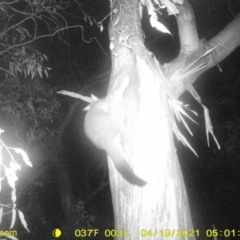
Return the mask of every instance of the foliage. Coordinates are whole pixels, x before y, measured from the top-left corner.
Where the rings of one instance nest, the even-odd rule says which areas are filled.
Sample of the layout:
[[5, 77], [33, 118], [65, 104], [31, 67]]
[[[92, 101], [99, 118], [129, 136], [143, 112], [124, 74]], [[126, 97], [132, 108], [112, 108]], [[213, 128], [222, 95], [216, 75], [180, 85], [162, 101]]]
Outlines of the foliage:
[[[53, 97], [54, 90], [49, 88], [43, 81], [43, 71], [47, 77], [48, 76], [47, 71], [50, 69], [43, 66], [43, 61], [48, 58], [32, 48], [22, 46], [11, 51], [13, 55], [9, 55], [9, 69], [1, 78], [0, 104], [1, 108], [0, 113], [1, 119], [1, 125], [8, 129], [9, 135], [16, 135], [14, 136], [7, 136], [15, 140], [11, 143], [26, 149], [43, 145], [44, 142], [51, 139], [55, 136], [56, 132], [52, 126], [59, 114], [60, 103]], [[6, 158], [10, 163], [9, 164], [2, 162], [1, 168], [4, 173], [3, 180], [5, 175], [11, 189], [12, 187], [11, 194], [12, 204], [5, 203], [10, 196], [8, 188], [4, 188], [5, 193], [1, 195], [4, 200], [4, 207], [11, 208], [12, 218], [10, 226], [12, 228], [16, 220], [16, 212], [24, 227], [28, 230], [27, 224], [21, 211], [16, 208], [16, 202], [17, 198], [15, 185], [17, 180], [16, 171], [20, 169], [20, 165], [15, 160], [13, 152], [22, 154], [24, 160], [29, 166], [30, 164], [26, 155], [20, 148], [9, 148], [2, 142], [1, 152], [10, 156]]]
[[[0, 33], [0, 55], [3, 56], [10, 53], [14, 49], [21, 49], [20, 46], [25, 46], [36, 39], [44, 37], [52, 33], [58, 29], [58, 30], [66, 25], [65, 19], [59, 13], [59, 9], [63, 9], [64, 5], [62, 1], [58, 2], [54, 1], [36, 0], [35, 1], [29, 0], [24, 1], [16, 0], [14, 1], [5, 1], [0, 3], [0, 14], [1, 20]], [[21, 53], [20, 51], [15, 51], [15, 57], [18, 58]]]
[[[8, 147], [0, 138], [0, 169], [1, 173], [0, 184], [0, 192], [2, 189], [2, 182], [6, 179], [9, 186], [10, 186], [11, 190], [11, 199], [12, 203], [10, 204], [5, 204], [1, 202], [0, 203], [0, 225], [4, 215], [11, 214], [12, 214], [11, 219], [11, 223], [9, 227], [10, 229], [14, 226], [16, 219], [16, 215], [18, 212], [18, 215], [25, 229], [29, 231], [23, 214], [16, 206], [17, 197], [16, 192], [16, 182], [18, 179], [16, 174], [17, 170], [21, 170], [21, 167], [14, 156], [14, 153], [17, 154], [19, 153], [24, 161], [26, 165], [32, 167], [32, 165], [28, 158], [27, 154], [22, 150], [23, 149]], [[0, 135], [3, 131], [2, 128], [1, 130], [0, 128]], [[5, 199], [1, 199], [1, 201], [3, 200]]]
[[[0, 124], [6, 129], [14, 135], [14, 144], [27, 149], [34, 147], [39, 147], [53, 139], [56, 135], [56, 131], [53, 126], [59, 118], [60, 106], [60, 102], [54, 97], [55, 91], [45, 84], [43, 78], [48, 76], [49, 67], [44, 66], [47, 56], [36, 50], [33, 46], [33, 42], [41, 38], [53, 36], [69, 28], [84, 28], [80, 25], [69, 25], [69, 19], [76, 18], [82, 20], [87, 17], [91, 25], [91, 19], [88, 14], [82, 11], [81, 6], [78, 1], [69, 1], [23, 0], [16, 0], [12, 1], [0, 1], [0, 16], [1, 20], [0, 29], [0, 95]], [[79, 202], [73, 210], [78, 217], [76, 223], [78, 224], [83, 221], [86, 225], [90, 225], [94, 218], [87, 214], [83, 205]], [[16, 216], [15, 204], [16, 198], [15, 181], [16, 181], [15, 172], [20, 166], [12, 163], [10, 167], [6, 168], [9, 174], [5, 173], [6, 177], [11, 176], [15, 177], [11, 186], [14, 186], [14, 191], [12, 210], [13, 216]], [[72, 15], [67, 11], [74, 4], [78, 7], [73, 10], [80, 10], [80, 14]], [[24, 211], [33, 208], [35, 200], [32, 197], [29, 207], [23, 207]], [[23, 224], [22, 212], [18, 211], [19, 216]], [[11, 151], [19, 152], [19, 148], [12, 148]], [[42, 223], [48, 221], [45, 219], [41, 219]], [[84, 17], [81, 19], [81, 11]]]
[[[34, 183], [29, 191], [24, 194], [24, 198], [19, 205], [24, 213], [27, 221], [30, 232], [30, 235], [25, 231], [21, 231], [20, 234], [21, 234], [20, 239], [49, 239], [49, 235], [51, 238], [51, 232], [56, 226], [60, 227], [63, 231], [67, 238], [72, 235], [75, 230], [81, 228], [83, 229], [92, 228], [94, 223], [95, 217], [87, 212], [85, 203], [79, 199], [79, 200], [76, 204], [72, 206], [71, 213], [72, 221], [68, 223], [67, 222], [63, 215], [62, 208], [59, 201], [58, 188], [58, 181], [55, 173], [54, 177], [53, 171], [48, 167], [44, 172], [44, 183], [40, 182]], [[49, 203], [47, 204], [42, 204], [42, 199]], [[48, 182], [51, 182], [51, 184], [44, 184]], [[51, 193], [46, 196], [46, 192]]]
[[[52, 70], [50, 69], [52, 68], [46, 67], [45, 68], [43, 64], [44, 60], [48, 60], [46, 55], [41, 53], [35, 49], [26, 46], [22, 46], [22, 47], [14, 49], [10, 58], [9, 65], [9, 73], [13, 76], [18, 76], [20, 73], [20, 76], [24, 75], [25, 78], [30, 75], [32, 79], [36, 76], [38, 76], [43, 79], [43, 71], [45, 74], [47, 78], [48, 76], [48, 70]], [[11, 77], [9, 76], [7, 75], [7, 77]]]
[[[60, 103], [54, 96], [54, 90], [48, 87], [41, 78], [42, 76], [43, 78], [42, 71], [46, 72], [49, 68], [44, 68], [42, 64], [43, 60], [47, 59], [37, 51], [26, 47], [21, 47], [21, 49], [16, 49], [10, 57], [9, 72], [3, 75], [1, 80], [0, 103], [1, 108], [0, 113], [1, 119], [1, 125], [8, 129], [11, 135], [15, 135], [13, 144], [27, 149], [40, 146], [52, 139], [56, 134], [56, 130], [54, 130], [53, 125], [59, 115]], [[18, 169], [19, 165], [14, 166], [11, 162], [9, 172], [14, 176], [14, 171]], [[18, 210], [18, 214], [21, 221], [26, 224], [22, 212]], [[16, 211], [13, 206], [13, 212], [12, 223], [15, 222], [16, 216]], [[29, 208], [23, 207], [24, 212]], [[16, 192], [15, 185], [14, 186], [14, 192]], [[15, 151], [20, 150], [16, 148]], [[37, 159], [31, 159], [34, 161]]]
[[[51, 178], [51, 174], [54, 174], [48, 166], [44, 167], [43, 173], [41, 175], [41, 180], [36, 181], [31, 183], [30, 187], [27, 188], [29, 189], [22, 194], [24, 194], [19, 201], [19, 208], [24, 212], [25, 218], [28, 223], [28, 227], [30, 231], [30, 234], [26, 231], [19, 231], [19, 239], [47, 239], [52, 236], [51, 233], [55, 226], [60, 226], [62, 217], [63, 219], [61, 208], [58, 201], [57, 186], [56, 182], [49, 184], [51, 180], [53, 181], [57, 181], [55, 177]], [[52, 199], [54, 195], [56, 199]], [[50, 193], [52, 194], [45, 194]]]
[[[48, 1], [44, 0], [16, 0], [12, 1], [0, 1], [0, 17], [1, 21], [0, 28], [0, 47], [1, 65], [0, 70], [10, 73], [23, 73], [26, 77], [26, 72], [29, 74], [31, 67], [36, 69], [39, 75], [41, 76], [41, 64], [36, 67], [35, 64], [34, 59], [38, 59], [38, 63], [46, 59], [46, 56], [35, 51], [31, 54], [28, 54], [28, 59], [25, 58], [24, 53], [25, 49], [21, 47], [27, 46], [40, 39], [54, 36], [68, 29], [75, 28], [79, 28], [83, 33], [83, 21], [92, 26], [94, 21], [96, 27], [100, 27], [94, 19], [85, 12], [83, 11], [82, 6], [78, 1], [66, 1], [62, 0], [58, 1], [52, 0]], [[12, 56], [11, 62], [15, 65], [15, 69], [10, 66], [11, 71], [6, 70], [8, 67], [3, 64], [9, 54]], [[18, 64], [19, 62], [24, 65], [29, 65], [27, 70]], [[37, 73], [32, 72], [32, 79]], [[80, 22], [80, 24], [73, 25], [72, 23]], [[59, 34], [59, 39], [64, 41]], [[83, 41], [87, 41], [84, 38]], [[48, 73], [44, 71], [46, 75]]]
[[[85, 229], [92, 228], [95, 218], [93, 215], [89, 215], [85, 207], [85, 203], [79, 199], [79, 201], [72, 207], [71, 214], [73, 217], [73, 224], [70, 223], [68, 227], [67, 225], [67, 235], [66, 233], [67, 239], [72, 239], [69, 237], [73, 235], [71, 234], [77, 229]], [[66, 223], [64, 223], [62, 227], [66, 229]]]
[[[38, 17], [40, 13], [50, 14], [50, 5], [45, 9], [39, 7], [40, 1], [20, 1], [12, 2], [0, 2], [1, 29], [0, 38], [0, 55], [3, 57], [0, 59], [2, 74], [0, 77], [0, 106], [1, 126], [8, 130], [8, 137], [14, 141], [10, 143], [25, 149], [34, 146], [42, 145], [43, 141], [51, 139], [55, 136], [56, 132], [52, 127], [59, 113], [60, 104], [54, 96], [54, 90], [49, 88], [43, 81], [44, 75], [48, 77], [48, 72], [50, 68], [43, 65], [47, 58], [47, 56], [41, 53], [34, 48], [27, 45], [30, 41], [37, 38], [36, 33], [32, 35], [26, 27], [31, 29], [31, 25], [28, 25], [28, 21]], [[23, 213], [15, 207], [17, 198], [15, 185], [17, 180], [16, 171], [21, 168], [15, 159], [14, 153], [21, 153], [26, 164], [30, 165], [26, 155], [21, 149], [7, 147], [1, 140], [1, 182], [6, 185], [6, 179], [11, 189], [3, 187], [4, 193], [1, 195], [4, 200], [4, 205], [1, 201], [1, 217], [11, 212], [12, 216], [11, 223], [9, 227], [13, 227], [15, 222], [17, 213], [24, 227], [28, 229]], [[7, 202], [9, 198], [12, 199], [12, 205]], [[2, 208], [8, 208], [9, 211], [5, 213]]]
[[46, 136], [49, 140], [57, 133], [52, 129], [52, 125], [56, 120], [59, 113], [60, 103], [54, 96], [54, 90], [47, 87], [42, 80], [38, 78], [23, 80], [13, 77], [4, 79], [2, 83], [0, 97], [0, 103], [1, 109], [0, 111], [2, 124], [9, 127], [12, 131], [16, 133], [19, 142], [27, 144], [27, 145], [32, 143], [39, 144]]
[[88, 228], [92, 227], [92, 225], [95, 219], [95, 217], [91, 215], [89, 215], [85, 208], [85, 206], [84, 202], [79, 199], [79, 201], [72, 207], [72, 211], [76, 219], [74, 226], [88, 227]]

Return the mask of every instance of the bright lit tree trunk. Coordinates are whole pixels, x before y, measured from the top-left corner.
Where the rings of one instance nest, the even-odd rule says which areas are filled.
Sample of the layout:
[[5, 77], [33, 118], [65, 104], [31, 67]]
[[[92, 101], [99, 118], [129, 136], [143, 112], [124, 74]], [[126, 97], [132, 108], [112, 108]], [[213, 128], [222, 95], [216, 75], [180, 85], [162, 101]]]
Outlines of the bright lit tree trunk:
[[[204, 64], [201, 70], [197, 68], [192, 73], [189, 65], [204, 54], [208, 44], [198, 39], [193, 12], [187, 0], [183, 6], [178, 5], [179, 13], [177, 17], [181, 46], [179, 57], [171, 63], [160, 67], [152, 55], [145, 47], [141, 27], [141, 22], [139, 12], [139, 2], [135, 0], [118, 0], [113, 3], [109, 27], [109, 35], [112, 52], [112, 69], [108, 94], [111, 100], [111, 114], [122, 127], [118, 137], [119, 144], [136, 174], [148, 183], [143, 187], [134, 186], [125, 181], [116, 170], [109, 158], [110, 180], [114, 208], [115, 224], [115, 229], [124, 230], [117, 232], [116, 239], [130, 239], [134, 240], [143, 239], [158, 239], [188, 239], [188, 234], [198, 235], [198, 232], [190, 232], [193, 228], [186, 191], [174, 144], [172, 131], [174, 118], [171, 106], [173, 98], [177, 99], [182, 92], [186, 90], [185, 84], [191, 84], [200, 73], [213, 66], [213, 61], [207, 60], [208, 55], [201, 60]], [[239, 40], [231, 49], [227, 55], [239, 45]], [[222, 59], [219, 54], [215, 60], [215, 64]], [[234, 24], [235, 28], [239, 29], [239, 25]], [[189, 232], [183, 234], [184, 229]], [[195, 239], [191, 235], [189, 239]], [[217, 49], [211, 53], [216, 53]]]
[[[193, 229], [192, 225], [187, 196], [174, 144], [172, 130], [172, 111], [169, 107], [166, 88], [172, 88], [171, 84], [168, 85], [161, 69], [155, 61], [152, 55], [144, 46], [137, 1], [120, 1], [116, 2], [112, 9], [118, 9], [118, 13], [112, 14], [109, 30], [110, 35], [110, 39], [114, 39], [114, 46], [112, 60], [112, 70], [108, 95], [112, 97], [112, 113], [123, 125], [123, 129], [121, 133], [122, 147], [127, 154], [130, 164], [137, 175], [149, 183], [143, 187], [137, 187], [129, 184], [118, 174], [113, 166], [111, 161], [109, 161], [110, 173], [110, 180], [113, 200], [115, 221], [115, 229], [128, 229], [128, 235], [125, 239], [149, 239], [146, 234], [151, 234], [149, 231], [156, 235], [156, 239], [165, 239], [164, 236], [169, 240], [166, 229], [172, 231], [175, 229]], [[119, 44], [120, 38], [125, 34], [127, 38]], [[115, 239], [123, 239], [121, 236]], [[176, 231], [173, 236], [177, 235]]]

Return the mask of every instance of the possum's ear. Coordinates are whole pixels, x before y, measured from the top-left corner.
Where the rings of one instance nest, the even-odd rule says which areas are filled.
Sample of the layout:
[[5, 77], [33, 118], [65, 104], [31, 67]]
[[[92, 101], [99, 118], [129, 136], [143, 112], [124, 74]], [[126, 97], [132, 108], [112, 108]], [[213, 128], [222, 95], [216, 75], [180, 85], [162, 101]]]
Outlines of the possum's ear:
[[83, 111], [87, 111], [90, 110], [91, 106], [91, 104], [87, 105], [83, 110]]
[[95, 95], [91, 94], [91, 100], [90, 104], [83, 109], [83, 111], [87, 111], [91, 109], [91, 104], [99, 100]]
[[95, 95], [91, 94], [92, 103], [93, 102], [99, 100]]

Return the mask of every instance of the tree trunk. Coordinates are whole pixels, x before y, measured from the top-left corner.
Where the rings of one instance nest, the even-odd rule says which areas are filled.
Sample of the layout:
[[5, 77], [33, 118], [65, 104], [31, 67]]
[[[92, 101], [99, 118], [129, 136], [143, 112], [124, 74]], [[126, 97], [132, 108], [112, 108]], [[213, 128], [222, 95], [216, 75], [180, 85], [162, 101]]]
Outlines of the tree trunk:
[[[176, 4], [178, 10], [177, 19], [181, 48], [179, 55], [174, 61], [161, 67], [153, 56], [144, 46], [139, 11], [139, 2], [134, 0], [128, 1], [121, 0], [112, 2], [109, 29], [110, 47], [112, 51], [112, 69], [108, 94], [107, 98], [110, 103], [110, 114], [122, 128], [116, 140], [125, 157], [135, 173], [147, 183], [144, 187], [139, 187], [129, 184], [116, 170], [110, 158], [108, 159], [110, 174], [110, 182], [113, 200], [115, 223], [115, 228], [123, 231], [116, 231], [115, 239], [152, 239], [153, 235], [155, 239], [192, 239], [200, 234], [197, 230], [193, 231], [191, 216], [186, 191], [173, 140], [172, 132], [179, 133], [175, 128], [174, 114], [179, 113], [175, 106], [180, 106], [176, 99], [187, 89], [201, 104], [201, 99], [194, 90], [192, 85], [199, 75], [216, 64], [233, 51], [239, 44], [239, 37], [240, 31], [239, 16], [219, 35], [208, 43], [198, 39], [194, 14], [192, 8], [187, 0], [181, 5]], [[206, 107], [202, 105], [206, 114], [208, 129], [214, 137]], [[224, 46], [226, 42], [231, 44], [227, 50]]]
[[76, 219], [72, 210], [73, 206], [77, 203], [77, 200], [73, 191], [70, 176], [66, 165], [64, 161], [65, 159], [64, 152], [63, 147], [64, 149], [63, 140], [63, 136], [72, 118], [73, 114], [75, 110], [79, 105], [79, 104], [80, 103], [76, 102], [75, 103], [71, 105], [69, 111], [61, 125], [58, 130], [58, 137], [53, 149], [51, 159], [52, 163], [53, 162], [57, 175], [58, 173], [58, 178], [59, 182], [58, 187], [59, 197], [64, 216], [65, 234], [74, 224]]
[[153, 56], [144, 46], [138, 8], [139, 4], [136, 0], [130, 1], [116, 1], [112, 7], [112, 12], [109, 27], [109, 32], [112, 49], [112, 68], [108, 96], [111, 101], [111, 114], [122, 127], [120, 134], [120, 145], [135, 173], [148, 183], [143, 187], [138, 187], [130, 184], [117, 173], [111, 159], [109, 159], [110, 181], [113, 200], [115, 223], [115, 229], [127, 230], [122, 232], [117, 232], [116, 239], [153, 239], [169, 239], [169, 235], [174, 239], [187, 239], [181, 235], [181, 229], [193, 229], [187, 196], [185, 187], [174, 144], [172, 132], [172, 121], [173, 113], [169, 106], [169, 95], [173, 88], [167, 81], [161, 68]]
[[[116, 239], [161, 239], [192, 239], [200, 234], [197, 230], [193, 231], [192, 223], [186, 191], [173, 140], [172, 130], [176, 127], [173, 112], [178, 112], [174, 107], [179, 106], [178, 98], [187, 88], [201, 104], [201, 99], [194, 90], [192, 85], [199, 75], [216, 64], [232, 52], [240, 43], [239, 37], [240, 31], [239, 16], [216, 37], [209, 42], [198, 39], [194, 14], [192, 8], [187, 0], [181, 5], [176, 4], [178, 11], [177, 18], [181, 47], [179, 55], [174, 61], [161, 67], [153, 56], [144, 46], [139, 11], [139, 1], [133, 0], [129, 1], [120, 0], [112, 2], [109, 29], [110, 47], [112, 51], [112, 69], [108, 94], [110, 105], [110, 114], [118, 123], [121, 128], [117, 142], [134, 172], [147, 183], [144, 187], [139, 187], [129, 184], [116, 170], [110, 158], [108, 159], [110, 174], [110, 182], [113, 200], [115, 223], [115, 228], [121, 230], [116, 232]], [[208, 130], [213, 134], [209, 118]], [[223, 46], [227, 43], [231, 44], [227, 48]], [[202, 105], [206, 114], [207, 109]]]

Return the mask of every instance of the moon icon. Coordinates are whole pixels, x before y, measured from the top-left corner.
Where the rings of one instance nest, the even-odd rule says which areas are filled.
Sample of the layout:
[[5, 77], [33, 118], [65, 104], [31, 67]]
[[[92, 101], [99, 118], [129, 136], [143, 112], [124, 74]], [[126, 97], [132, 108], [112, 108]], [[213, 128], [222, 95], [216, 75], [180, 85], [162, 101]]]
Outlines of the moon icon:
[[52, 233], [55, 238], [57, 238], [61, 236], [61, 234], [62, 234], [60, 229], [56, 228], [57, 229], [54, 229]]

